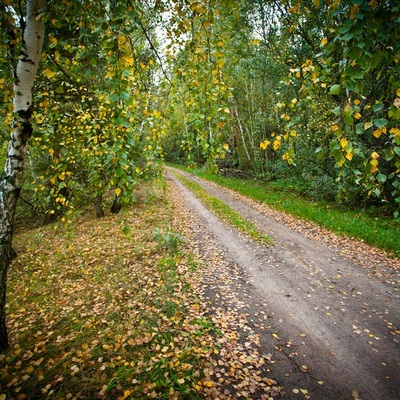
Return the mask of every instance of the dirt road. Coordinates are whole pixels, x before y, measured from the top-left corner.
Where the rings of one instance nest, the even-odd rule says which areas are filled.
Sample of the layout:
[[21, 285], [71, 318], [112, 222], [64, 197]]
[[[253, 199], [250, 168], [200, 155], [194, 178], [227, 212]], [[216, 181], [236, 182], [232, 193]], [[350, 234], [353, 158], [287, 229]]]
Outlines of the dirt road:
[[[259, 205], [227, 190], [180, 172], [198, 183], [213, 196], [222, 200], [255, 224], [260, 231], [272, 237], [274, 245], [262, 246], [238, 233], [235, 229], [222, 223], [189, 191], [184, 187], [172, 173], [168, 172], [167, 177], [171, 185], [183, 199], [193, 217], [191, 230], [197, 231], [195, 244], [205, 252], [219, 252], [226, 263], [213, 266], [213, 282], [204, 282], [204, 294], [211, 303], [225, 304], [226, 309], [242, 309], [252, 329], [259, 337], [260, 350], [271, 362], [268, 367], [279, 384], [284, 387], [284, 399], [358, 399], [391, 400], [400, 399], [400, 320], [399, 261], [387, 259], [381, 254], [353, 241], [341, 240], [306, 223], [287, 218], [265, 206]], [[230, 281], [230, 290], [226, 285], [223, 294], [218, 283], [225, 284]], [[232, 297], [228, 291], [235, 291], [236, 295]]]

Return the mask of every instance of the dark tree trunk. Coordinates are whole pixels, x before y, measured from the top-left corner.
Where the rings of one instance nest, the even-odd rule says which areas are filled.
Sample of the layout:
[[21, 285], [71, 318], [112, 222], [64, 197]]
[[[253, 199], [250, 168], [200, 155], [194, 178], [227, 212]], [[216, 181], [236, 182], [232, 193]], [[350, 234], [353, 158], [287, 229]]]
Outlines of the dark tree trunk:
[[97, 218], [101, 218], [104, 217], [103, 200], [102, 194], [98, 194], [94, 199], [94, 204], [96, 215]]
[[1, 353], [7, 350], [9, 346], [7, 329], [6, 326], [6, 314], [5, 312], [6, 298], [7, 278], [9, 266], [13, 258], [16, 257], [16, 251], [11, 247], [12, 241], [12, 234], [10, 237], [6, 238], [1, 242], [0, 247], [0, 353]]
[[120, 200], [121, 199], [117, 196], [116, 196], [113, 203], [111, 207], [111, 213], [116, 214], [118, 214], [120, 211], [122, 207]]

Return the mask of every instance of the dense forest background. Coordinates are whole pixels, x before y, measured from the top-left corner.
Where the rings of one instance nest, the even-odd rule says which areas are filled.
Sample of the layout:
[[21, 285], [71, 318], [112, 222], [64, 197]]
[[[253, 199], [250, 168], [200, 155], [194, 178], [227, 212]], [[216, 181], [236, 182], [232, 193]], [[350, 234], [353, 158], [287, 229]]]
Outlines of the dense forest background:
[[[65, 218], [88, 201], [94, 201], [99, 217], [103, 212], [103, 196], [112, 191], [114, 198], [113, 210], [135, 200], [132, 189], [144, 179], [150, 179], [161, 174], [163, 161], [179, 162], [262, 179], [266, 182], [281, 181], [313, 199], [339, 201], [349, 206], [376, 207], [389, 216], [399, 217], [400, 187], [400, 37], [399, 33], [400, 7], [397, 1], [327, 0], [161, 1], [106, 1], [65, 0], [49, 1], [45, 19], [45, 39], [40, 68], [34, 88], [33, 135], [30, 142], [21, 197], [26, 209], [49, 220], [59, 217]], [[0, 161], [3, 168], [7, 154], [7, 145], [13, 124], [13, 73], [24, 24], [24, 1], [5, 0], [0, 7]]]

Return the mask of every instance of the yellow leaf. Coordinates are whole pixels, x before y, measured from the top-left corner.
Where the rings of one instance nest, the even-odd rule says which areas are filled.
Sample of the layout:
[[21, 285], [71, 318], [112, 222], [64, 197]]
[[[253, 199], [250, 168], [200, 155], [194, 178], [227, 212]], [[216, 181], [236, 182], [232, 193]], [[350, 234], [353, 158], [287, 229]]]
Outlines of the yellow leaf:
[[115, 191], [116, 195], [119, 196], [120, 195], [122, 190], [120, 188], [116, 188]]
[[48, 151], [51, 157], [52, 155], [53, 157], [54, 151], [54, 149], [50, 148]]
[[266, 140], [264, 142], [260, 143], [260, 147], [264, 150], [270, 145], [270, 141]]
[[382, 132], [382, 130], [380, 129], [376, 129], [375, 131], [374, 129], [373, 136], [376, 136], [374, 137], [379, 138], [381, 136]]
[[286, 121], [289, 121], [290, 120], [290, 116], [284, 113], [279, 116]]
[[399, 98], [400, 96], [400, 87], [398, 90], [397, 88], [396, 94]]
[[279, 149], [281, 145], [281, 141], [278, 139], [276, 139], [273, 143], [273, 147], [275, 151]]
[[47, 68], [48, 69], [45, 69], [44, 73], [47, 78], [50, 79], [54, 77], [56, 73], [56, 72], [51, 70]]
[[348, 143], [347, 139], [346, 138], [342, 138], [340, 141], [340, 143], [342, 148], [345, 148]]
[[212, 387], [213, 386], [213, 382], [211, 381], [207, 381], [203, 384], [208, 387]]
[[107, 72], [105, 76], [107, 78], [111, 78], [115, 75], [115, 71], [110, 70], [108, 71]]
[[369, 122], [364, 123], [364, 129], [366, 130], [373, 126], [373, 124], [370, 120]]
[[360, 119], [361, 118], [361, 114], [357, 112], [357, 113], [354, 114], [354, 118], [356, 119]]
[[133, 57], [130, 56], [126, 56], [122, 58], [123, 63], [125, 67], [133, 66], [134, 62], [134, 61]]
[[308, 371], [308, 367], [305, 365], [301, 365], [300, 368], [300, 370], [304, 373]]
[[377, 160], [379, 158], [379, 154], [377, 152], [373, 152], [371, 155], [372, 159]]
[[398, 128], [393, 128], [389, 131], [392, 135], [393, 133], [395, 137], [400, 136], [400, 129]]
[[348, 159], [350, 161], [351, 161], [353, 157], [353, 153], [351, 152], [346, 153], [346, 157], [345, 155], [346, 159]]
[[192, 12], [193, 10], [196, 14], [200, 14], [205, 12], [206, 10], [206, 6], [199, 2], [194, 4], [191, 6]]
[[217, 66], [218, 68], [222, 68], [224, 66], [225, 62], [225, 61], [226, 60], [222, 59], [217, 62]]

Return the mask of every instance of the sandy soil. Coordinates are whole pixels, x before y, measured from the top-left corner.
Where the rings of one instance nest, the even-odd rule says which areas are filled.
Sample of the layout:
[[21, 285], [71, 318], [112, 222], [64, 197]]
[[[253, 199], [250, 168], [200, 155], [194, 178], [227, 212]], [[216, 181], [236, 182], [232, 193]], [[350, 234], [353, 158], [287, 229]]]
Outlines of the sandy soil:
[[233, 317], [241, 328], [243, 344], [246, 336], [257, 335], [259, 351], [269, 362], [267, 367], [284, 391], [281, 397], [287, 399], [375, 399], [390, 400], [400, 399], [400, 321], [399, 260], [389, 258], [382, 252], [373, 249], [360, 242], [339, 237], [303, 221], [287, 216], [232, 192], [184, 173], [173, 170], [196, 181], [213, 196], [219, 198], [257, 225], [258, 229], [273, 238], [273, 245], [265, 246], [256, 243], [220, 221], [189, 191], [177, 179], [171, 172], [166, 172], [170, 187], [182, 201], [182, 206], [191, 218], [187, 227], [193, 245], [210, 265], [202, 283], [202, 295], [209, 304], [210, 314], [215, 309]]

